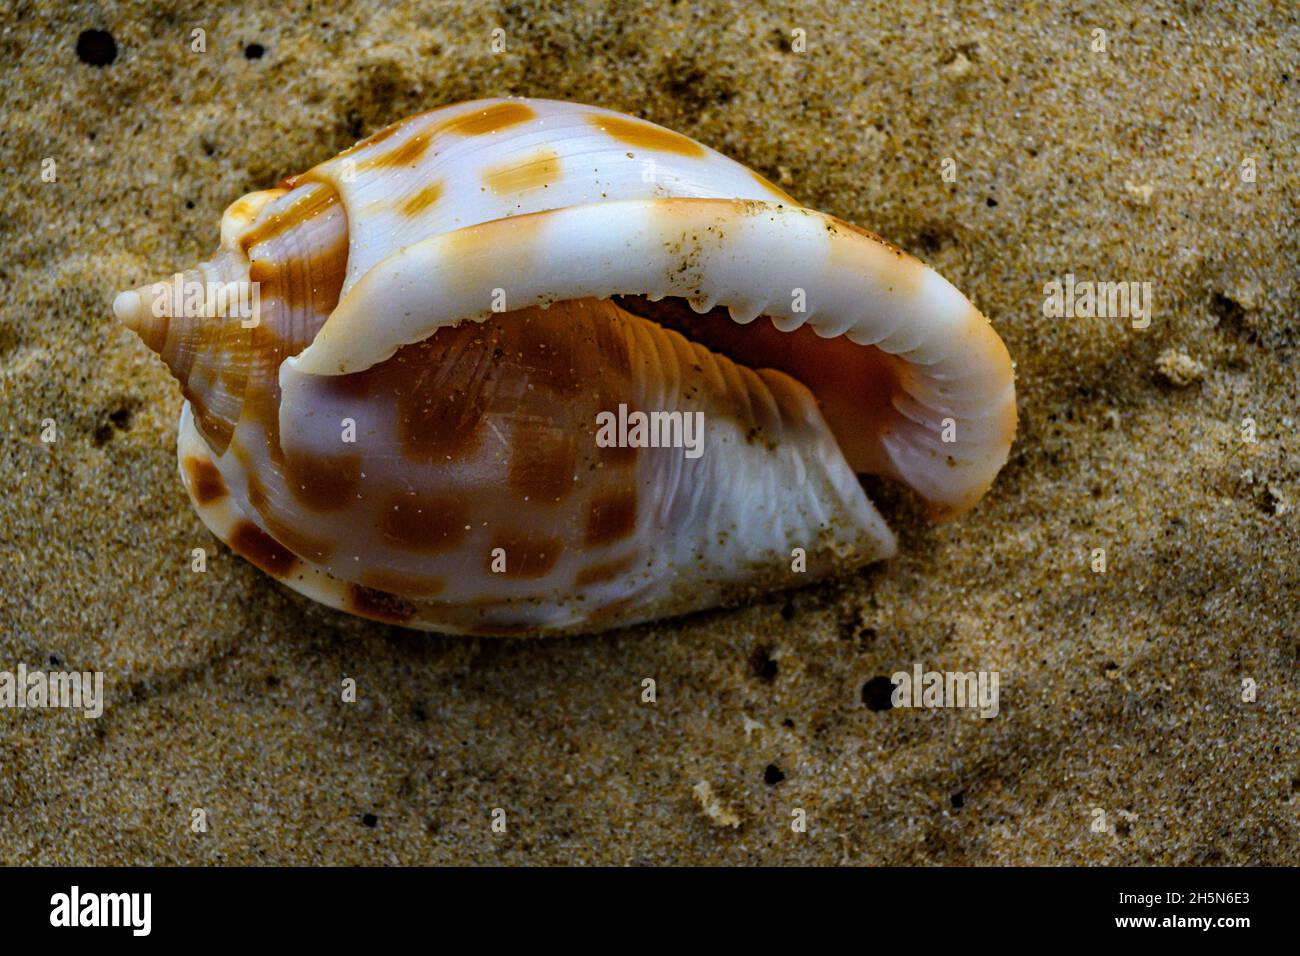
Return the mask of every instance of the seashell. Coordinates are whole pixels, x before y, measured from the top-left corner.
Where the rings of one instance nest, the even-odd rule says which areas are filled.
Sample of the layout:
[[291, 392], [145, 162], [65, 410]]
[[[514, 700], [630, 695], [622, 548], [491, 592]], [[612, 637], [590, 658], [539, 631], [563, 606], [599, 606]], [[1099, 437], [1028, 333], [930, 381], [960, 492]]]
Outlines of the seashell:
[[225, 211], [216, 255], [172, 283], [120, 293], [113, 310], [167, 365], [185, 394], [177, 443], [182, 480], [202, 521], [233, 550], [303, 595], [355, 614], [421, 629], [480, 634], [527, 634], [601, 630], [743, 600], [767, 589], [799, 585], [893, 555], [896, 541], [854, 474], [881, 474], [914, 490], [940, 519], [972, 508], [1007, 458], [1016, 423], [1011, 359], [987, 320], [939, 274], [872, 233], [801, 205], [752, 170], [668, 129], [609, 110], [546, 100], [496, 99], [457, 104], [404, 119], [278, 187], [244, 196]]

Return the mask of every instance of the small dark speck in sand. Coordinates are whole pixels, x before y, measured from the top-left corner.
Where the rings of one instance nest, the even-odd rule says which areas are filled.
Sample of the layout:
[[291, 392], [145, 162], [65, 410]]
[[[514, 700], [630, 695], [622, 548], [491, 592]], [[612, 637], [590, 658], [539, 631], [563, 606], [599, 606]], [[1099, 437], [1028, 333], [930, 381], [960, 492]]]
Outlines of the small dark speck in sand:
[[889, 677], [881, 675], [872, 678], [863, 684], [861, 693], [863, 701], [870, 711], [877, 712], [892, 709], [892, 694], [894, 685]]
[[760, 678], [766, 681], [771, 681], [776, 678], [778, 671], [777, 661], [771, 658], [769, 648], [764, 646], [756, 649], [752, 656], [750, 662], [755, 674]]
[[77, 40], [76, 51], [78, 58], [85, 64], [100, 67], [109, 65], [115, 61], [117, 54], [117, 48], [115, 40], [110, 32], [99, 30], [87, 30], [80, 33]]

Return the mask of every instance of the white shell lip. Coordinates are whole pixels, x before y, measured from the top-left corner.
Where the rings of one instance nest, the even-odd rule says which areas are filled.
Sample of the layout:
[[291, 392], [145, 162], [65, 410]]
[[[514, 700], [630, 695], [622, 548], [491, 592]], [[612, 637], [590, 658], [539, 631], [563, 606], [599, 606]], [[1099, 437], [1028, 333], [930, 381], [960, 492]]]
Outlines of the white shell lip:
[[[676, 198], [656, 200], [609, 200], [488, 221], [419, 241], [383, 259], [352, 287], [308, 348], [281, 366], [281, 386], [289, 389], [295, 376], [344, 374], [364, 370], [446, 325], [487, 318], [503, 295], [507, 310], [577, 298], [621, 295], [673, 296], [730, 306], [743, 316], [766, 314], [784, 331], [809, 323], [821, 335], [842, 334], [857, 344], [872, 345], [907, 362], [903, 394], [895, 397], [896, 427], [884, 440], [894, 477], [916, 490], [941, 518], [967, 511], [982, 495], [1008, 457], [1017, 417], [1010, 355], [986, 318], [942, 276], [884, 240], [823, 213], [779, 203], [753, 200]], [[956, 441], [942, 440], [944, 421], [952, 420]], [[795, 311], [796, 290], [802, 290], [805, 311]], [[387, 318], [378, 328], [371, 319], [377, 313]]]

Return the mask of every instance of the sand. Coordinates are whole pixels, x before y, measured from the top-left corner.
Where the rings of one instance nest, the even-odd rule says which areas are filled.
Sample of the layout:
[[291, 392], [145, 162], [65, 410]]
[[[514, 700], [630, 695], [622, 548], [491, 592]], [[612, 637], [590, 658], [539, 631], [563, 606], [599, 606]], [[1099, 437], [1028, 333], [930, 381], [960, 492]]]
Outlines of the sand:
[[[224, 4], [198, 17], [184, 4], [7, 4], [0, 13], [3, 56], [0, 303], [0, 668], [102, 670], [108, 702], [99, 720], [66, 711], [0, 710], [0, 863], [1293, 864], [1298, 862], [1300, 655], [1297, 165], [1300, 28], [1293, 5], [1037, 4], [957, 17], [944, 5], [854, 4], [822, 11], [742, 3], [312, 4]], [[113, 293], [188, 267], [214, 248], [221, 209], [238, 196], [306, 168], [409, 111], [500, 93], [566, 98], [633, 112], [682, 131], [756, 168], [805, 203], [875, 230], [930, 262], [989, 315], [1016, 359], [1021, 425], [1010, 461], [985, 501], [961, 521], [934, 527], [905, 492], [867, 484], [900, 536], [900, 556], [848, 580], [617, 634], [547, 641], [441, 638], [351, 619], [291, 593], [214, 542], [189, 507], [173, 459], [179, 392], [158, 361], [111, 316]], [[1000, 673], [999, 715], [880, 707], [881, 677], [923, 668]], [[1045, 283], [1083, 280], [1150, 283], [1151, 322], [1045, 315]], [[80, 61], [78, 36], [108, 30], [117, 49], [105, 66]], [[189, 570], [194, 547], [209, 549], [208, 571]], [[793, 29], [806, 30], [806, 53], [789, 50]], [[194, 28], [205, 29], [206, 53], [190, 52]], [[340, 699], [344, 678], [356, 679], [356, 703]], [[642, 702], [643, 679], [656, 681], [657, 701]]]

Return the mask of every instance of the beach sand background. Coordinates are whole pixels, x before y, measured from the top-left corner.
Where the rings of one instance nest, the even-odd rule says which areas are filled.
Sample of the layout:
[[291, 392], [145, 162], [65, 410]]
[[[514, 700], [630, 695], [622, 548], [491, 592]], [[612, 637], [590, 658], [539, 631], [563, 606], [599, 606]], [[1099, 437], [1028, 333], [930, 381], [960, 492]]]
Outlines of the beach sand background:
[[[1297, 864], [1300, 808], [1298, 314], [1300, 15], [1293, 4], [847, 4], [822, 8], [744, 3], [221, 3], [200, 14], [185, 3], [19, 3], [0, 8], [0, 209], [0, 668], [103, 670], [108, 705], [98, 721], [63, 711], [0, 710], [0, 863], [302, 863]], [[980, 507], [959, 521], [934, 527], [906, 493], [868, 485], [901, 538], [899, 557], [858, 576], [732, 609], [596, 637], [542, 641], [440, 638], [349, 618], [293, 594], [216, 543], [193, 513], [175, 472], [178, 389], [155, 357], [111, 316], [114, 292], [165, 276], [209, 254], [226, 204], [308, 167], [405, 114], [464, 99], [510, 94], [571, 99], [631, 112], [684, 132], [755, 168], [806, 203], [879, 232], [930, 262], [989, 315], [1016, 360], [1021, 426], [1009, 463]], [[919, 663], [926, 669], [999, 672], [1000, 714], [882, 708], [881, 679]], [[1152, 283], [1152, 323], [1044, 316], [1044, 283], [1065, 278]], [[77, 37], [89, 29], [112, 33], [112, 63], [83, 63]], [[189, 571], [193, 547], [209, 549], [207, 573]], [[344, 677], [357, 679], [357, 703], [340, 702]], [[642, 679], [657, 681], [657, 703], [641, 703]], [[193, 809], [206, 810], [208, 832], [191, 832]], [[1106, 549], [1107, 572], [1091, 571], [1093, 548]], [[57, 423], [57, 442], [40, 441], [43, 419]], [[206, 53], [190, 52], [194, 28], [205, 30]], [[493, 808], [506, 811], [506, 832], [491, 831]], [[794, 810], [806, 811], [807, 833], [791, 831]]]

